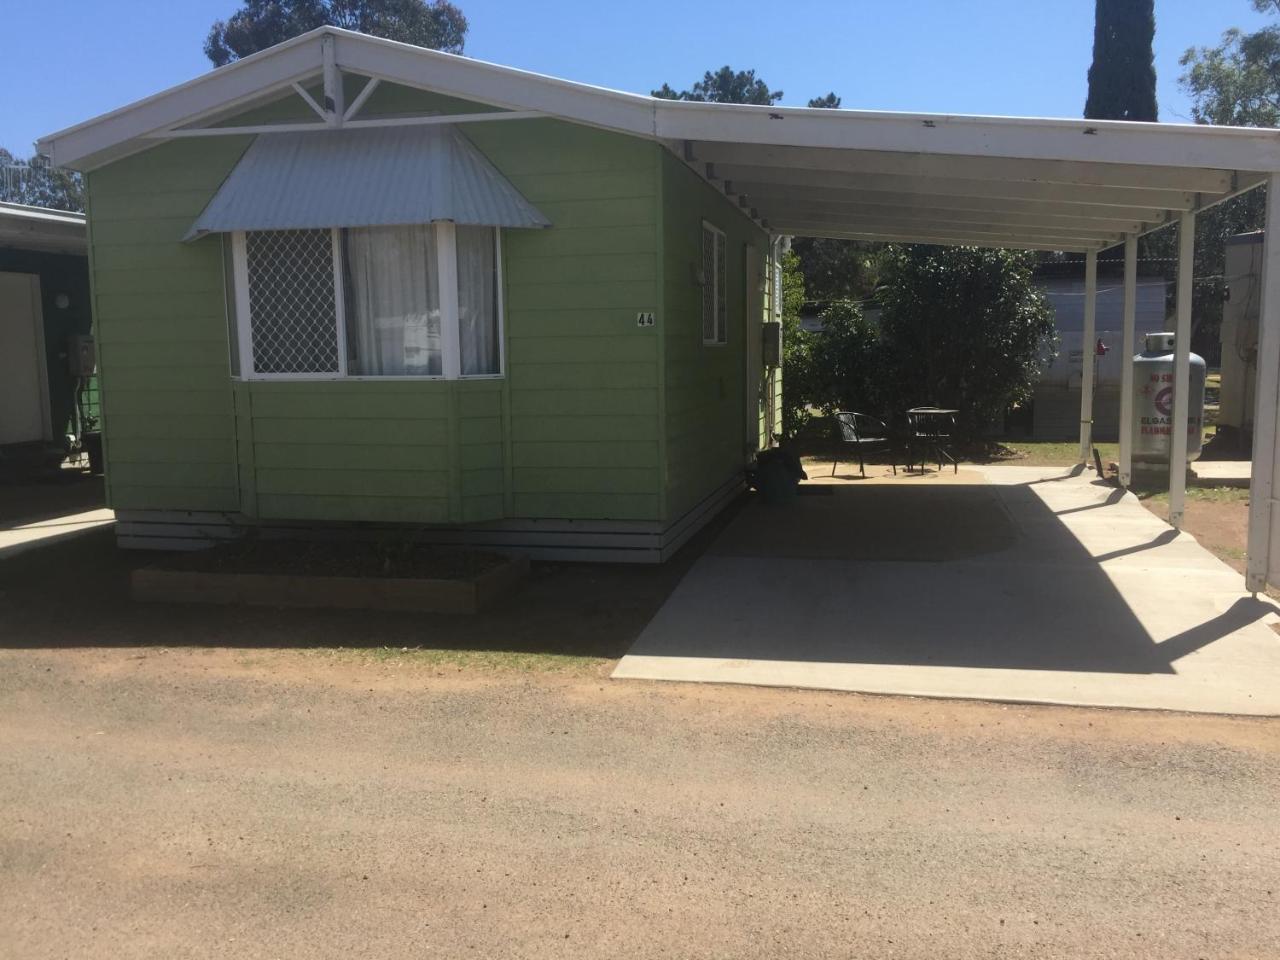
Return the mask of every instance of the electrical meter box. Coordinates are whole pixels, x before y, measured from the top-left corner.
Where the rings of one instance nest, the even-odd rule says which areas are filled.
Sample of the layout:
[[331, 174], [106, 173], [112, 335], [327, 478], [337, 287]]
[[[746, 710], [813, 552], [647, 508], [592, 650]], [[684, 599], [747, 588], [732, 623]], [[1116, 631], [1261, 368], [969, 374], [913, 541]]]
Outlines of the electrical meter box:
[[70, 374], [74, 377], [88, 377], [94, 374], [96, 367], [96, 347], [94, 338], [89, 335], [77, 335], [69, 336], [68, 349], [68, 361]]
[[782, 325], [778, 322], [767, 322], [762, 325], [762, 361], [765, 366], [776, 367], [781, 366], [782, 356]]

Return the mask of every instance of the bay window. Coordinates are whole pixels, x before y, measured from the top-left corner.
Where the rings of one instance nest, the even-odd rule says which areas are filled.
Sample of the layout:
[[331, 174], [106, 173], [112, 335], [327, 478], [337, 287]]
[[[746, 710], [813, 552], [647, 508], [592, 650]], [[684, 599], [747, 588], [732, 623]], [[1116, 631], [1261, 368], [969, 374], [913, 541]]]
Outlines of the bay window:
[[237, 341], [233, 356], [243, 377], [251, 379], [412, 378], [447, 378], [496, 376], [502, 374], [500, 244], [497, 228], [439, 224], [241, 232], [231, 234], [232, 288], [228, 301], [233, 306]]

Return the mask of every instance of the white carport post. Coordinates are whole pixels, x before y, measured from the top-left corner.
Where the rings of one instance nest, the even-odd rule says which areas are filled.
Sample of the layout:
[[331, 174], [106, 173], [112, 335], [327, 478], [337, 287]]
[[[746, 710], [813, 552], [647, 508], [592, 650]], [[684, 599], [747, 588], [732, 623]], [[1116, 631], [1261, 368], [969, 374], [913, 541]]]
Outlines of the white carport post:
[[1173, 413], [1170, 427], [1171, 433], [1169, 473], [1169, 522], [1175, 528], [1180, 529], [1183, 521], [1187, 466], [1190, 354], [1189, 344], [1191, 333], [1192, 287], [1194, 264], [1195, 214], [1191, 210], [1180, 213], [1177, 278]]
[[1087, 464], [1091, 457], [1093, 409], [1096, 321], [1097, 251], [1092, 249], [1086, 252], [1085, 271], [1084, 327], [1082, 346], [1082, 364], [1079, 461]]
[[1126, 234], [1124, 246], [1123, 310], [1122, 327], [1122, 367], [1119, 434], [1119, 478], [1121, 486], [1128, 489], [1132, 480], [1133, 407], [1135, 338], [1137, 261], [1138, 238], [1135, 233]]
[[1253, 593], [1261, 593], [1272, 578], [1272, 553], [1276, 538], [1273, 509], [1275, 503], [1274, 478], [1276, 470], [1278, 411], [1280, 407], [1280, 262], [1280, 243], [1275, 242], [1274, 233], [1280, 229], [1280, 174], [1272, 174], [1268, 179], [1259, 314], [1260, 327], [1257, 360], [1257, 373], [1246, 567], [1246, 587]]

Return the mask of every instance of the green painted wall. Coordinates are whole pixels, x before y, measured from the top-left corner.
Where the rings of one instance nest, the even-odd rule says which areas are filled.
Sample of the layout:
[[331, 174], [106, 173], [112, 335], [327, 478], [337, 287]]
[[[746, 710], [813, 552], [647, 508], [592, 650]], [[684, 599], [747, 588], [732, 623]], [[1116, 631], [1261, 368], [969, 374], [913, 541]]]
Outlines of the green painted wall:
[[[748, 409], [745, 390], [746, 363], [745, 337], [758, 335], [763, 312], [748, 315], [746, 283], [746, 246], [757, 248], [763, 269], [768, 257], [768, 236], [734, 205], [670, 153], [661, 152], [663, 265], [665, 279], [664, 314], [665, 370], [663, 426], [666, 444], [665, 486], [668, 518], [677, 519], [727, 480], [741, 473], [749, 452], [747, 438], [757, 432], [758, 409]], [[728, 316], [728, 342], [709, 346], [702, 339], [700, 286], [694, 280], [700, 261], [703, 220], [726, 233]]]
[[[181, 243], [181, 238], [250, 142], [246, 136], [173, 141], [109, 165], [88, 176], [95, 302], [102, 365], [109, 497], [116, 509], [238, 510], [260, 518], [461, 523], [498, 517], [663, 520], [661, 326], [637, 328], [636, 312], [663, 310], [658, 284], [660, 148], [652, 143], [553, 120], [527, 120], [470, 125], [466, 134], [555, 225], [548, 231], [503, 231], [507, 376], [499, 381], [427, 381], [233, 382], [230, 376], [220, 238]], [[369, 112], [475, 109], [471, 106], [386, 85], [370, 99]]]

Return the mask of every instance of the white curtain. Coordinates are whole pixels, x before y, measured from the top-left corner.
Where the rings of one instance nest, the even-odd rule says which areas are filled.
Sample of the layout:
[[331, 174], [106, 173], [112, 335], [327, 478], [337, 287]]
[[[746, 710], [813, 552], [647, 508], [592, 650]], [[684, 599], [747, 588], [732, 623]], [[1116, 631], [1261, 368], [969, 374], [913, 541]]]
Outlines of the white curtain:
[[496, 230], [490, 227], [458, 226], [456, 232], [461, 375], [497, 374], [501, 373], [498, 336]]
[[379, 376], [443, 374], [438, 268], [435, 233], [431, 225], [358, 228], [345, 230], [347, 277], [348, 372], [354, 375]]

